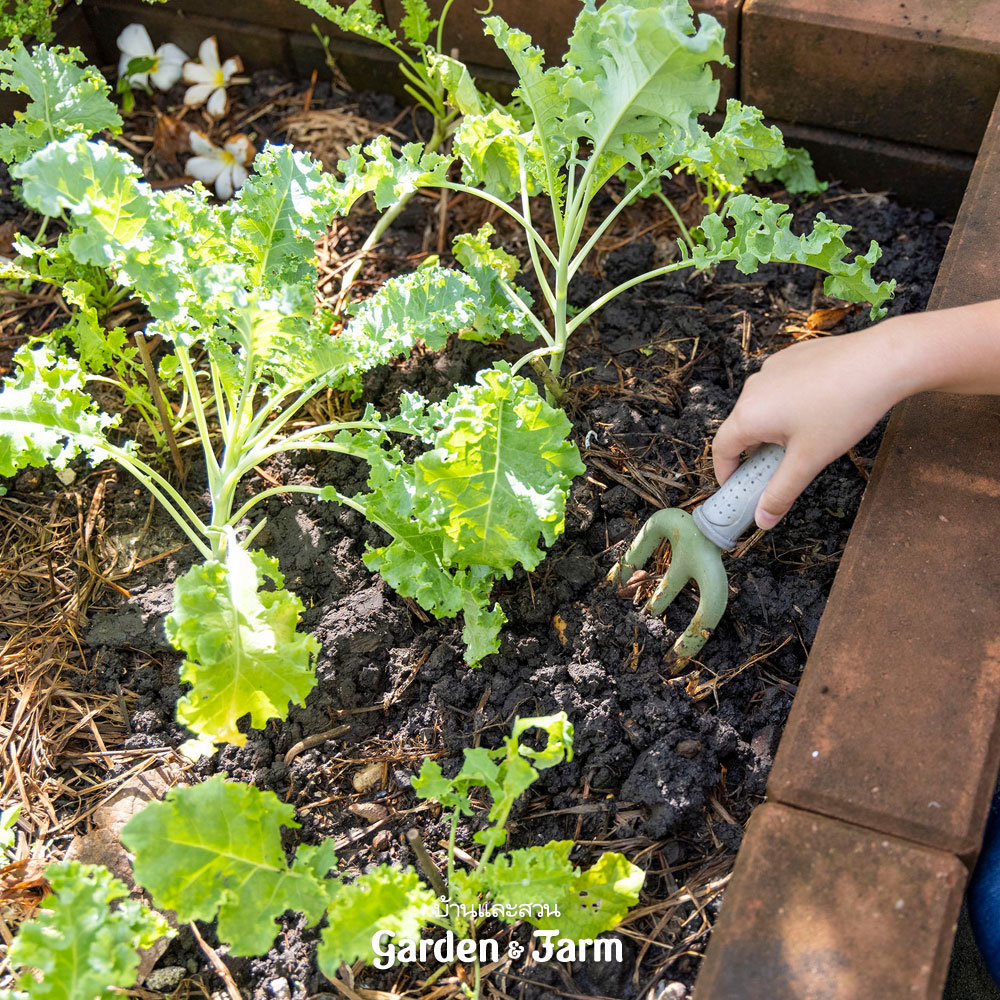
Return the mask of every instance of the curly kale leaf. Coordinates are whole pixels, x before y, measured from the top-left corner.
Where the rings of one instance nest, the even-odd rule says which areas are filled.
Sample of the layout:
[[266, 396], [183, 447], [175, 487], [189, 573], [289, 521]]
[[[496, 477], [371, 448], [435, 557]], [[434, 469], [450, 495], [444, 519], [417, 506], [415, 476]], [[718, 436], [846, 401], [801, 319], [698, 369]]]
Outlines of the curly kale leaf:
[[180, 921], [218, 919], [218, 934], [235, 955], [260, 955], [269, 951], [277, 932], [276, 920], [288, 909], [304, 913], [310, 924], [318, 923], [340, 883], [325, 878], [337, 862], [331, 839], [317, 847], [301, 846], [290, 864], [286, 859], [279, 828], [300, 826], [294, 819], [294, 807], [281, 802], [275, 794], [216, 776], [201, 784], [169, 791], [163, 801], [150, 803], [123, 827], [121, 841], [135, 856], [134, 873], [136, 882], [148, 890], [159, 908], [175, 910]]
[[348, 148], [348, 159], [338, 163], [338, 169], [344, 176], [344, 180], [331, 186], [331, 198], [337, 212], [345, 216], [358, 199], [368, 192], [372, 194], [378, 209], [383, 210], [396, 204], [400, 199], [421, 187], [436, 185], [445, 179], [452, 158], [433, 152], [426, 152], [420, 143], [409, 143], [403, 146], [399, 156], [394, 155], [388, 136], [382, 135], [364, 146], [356, 145]]
[[323, 932], [317, 955], [320, 969], [331, 979], [335, 978], [342, 962], [350, 965], [359, 960], [370, 962], [377, 956], [372, 947], [373, 936], [379, 931], [391, 932], [395, 941], [416, 940], [422, 928], [438, 914], [438, 902], [433, 892], [424, 885], [413, 871], [382, 865], [342, 887], [327, 909], [329, 925]]
[[65, 50], [58, 46], [38, 45], [29, 53], [19, 37], [14, 37], [6, 50], [0, 50], [0, 89], [29, 95], [26, 111], [15, 113], [15, 123], [0, 126], [0, 159], [7, 163], [22, 162], [46, 145], [76, 135], [91, 136], [105, 129], [120, 133], [122, 121], [115, 106], [109, 98], [109, 85], [95, 68], [79, 65], [85, 57], [77, 48]]
[[[7, 954], [11, 966], [24, 970], [17, 977], [18, 992], [12, 995], [29, 1000], [111, 1000], [122, 995], [119, 990], [134, 986], [139, 962], [138, 948], [148, 948], [159, 938], [173, 935], [165, 920], [128, 896], [130, 890], [104, 867], [68, 861], [46, 867], [45, 876], [53, 890], [32, 919], [23, 922]], [[40, 972], [40, 979], [31, 970]]]
[[243, 745], [247, 738], [237, 730], [237, 721], [249, 712], [252, 727], [263, 728], [269, 718], [286, 718], [289, 703], [302, 705], [315, 682], [312, 660], [320, 648], [314, 637], [295, 631], [303, 608], [299, 598], [283, 589], [283, 578], [275, 560], [260, 552], [247, 552], [239, 546], [230, 528], [224, 556], [195, 565], [176, 581], [174, 609], [164, 623], [168, 640], [187, 655], [180, 672], [181, 682], [192, 684], [192, 690], [178, 702], [177, 719], [205, 740]]
[[355, 34], [370, 41], [393, 48], [397, 40], [392, 30], [385, 25], [382, 15], [374, 8], [372, 0], [355, 0], [348, 6], [335, 6], [326, 0], [298, 0], [302, 5], [328, 20], [341, 30]]
[[509, 367], [499, 362], [493, 369], [480, 372], [474, 385], [460, 388], [440, 404], [423, 408], [411, 398], [408, 429], [420, 425], [431, 448], [411, 465], [374, 456], [369, 484], [373, 493], [363, 498], [368, 515], [394, 536], [391, 544], [365, 554], [365, 562], [404, 596], [412, 597], [440, 618], [465, 610], [468, 663], [475, 663], [497, 648], [499, 628], [504, 619], [500, 608], [488, 606], [493, 577], [510, 575], [518, 562], [531, 570], [543, 559], [540, 538], [550, 545], [563, 529], [566, 496], [572, 479], [584, 470], [575, 445], [566, 439], [571, 427], [564, 413], [549, 406], [529, 381], [510, 374]]
[[[493, 799], [488, 817], [493, 825], [475, 835], [474, 839], [481, 844], [500, 846], [507, 836], [504, 826], [514, 801], [538, 778], [538, 771], [555, 766], [565, 760], [572, 760], [573, 727], [565, 713], [561, 712], [551, 716], [517, 718], [511, 734], [498, 749], [492, 750], [482, 747], [465, 749], [462, 767], [454, 778], [445, 778], [438, 762], [426, 760], [411, 785], [419, 798], [437, 801], [445, 808], [455, 810], [464, 817], [473, 815], [469, 792], [474, 788], [484, 788]], [[538, 751], [519, 740], [525, 731], [538, 728], [546, 733], [546, 746]]]
[[[590, 939], [617, 926], [638, 901], [644, 878], [644, 872], [618, 852], [605, 852], [591, 868], [582, 871], [571, 862], [569, 856], [574, 844], [570, 839], [513, 851], [499, 857], [472, 873], [468, 881], [496, 904], [518, 911], [532, 913], [526, 918], [540, 930], [557, 930], [561, 937], [577, 940]], [[540, 899], [557, 910], [558, 916], [535, 915]]]
[[276, 146], [269, 143], [255, 158], [253, 171], [236, 198], [226, 206], [233, 249], [250, 265], [250, 285], [266, 292], [281, 289], [286, 285], [303, 286], [311, 299], [316, 283], [315, 242], [325, 231], [334, 213], [330, 201], [331, 177], [306, 153], [296, 151], [289, 145]]
[[723, 47], [724, 31], [712, 16], [702, 15], [696, 30], [687, 0], [609, 0], [598, 8], [595, 0], [586, 0], [570, 39], [565, 87], [584, 136], [590, 139], [597, 153], [617, 154], [637, 166], [640, 154], [658, 145], [659, 137], [671, 127], [685, 133], [694, 129], [698, 115], [714, 111], [720, 88], [707, 63], [730, 64]]
[[[695, 248], [692, 258], [698, 267], [707, 267], [725, 260], [733, 261], [743, 274], [755, 273], [763, 262], [781, 262], [807, 264], [828, 273], [823, 286], [827, 295], [854, 302], [871, 303], [871, 317], [876, 320], [885, 314], [884, 302], [891, 298], [895, 287], [895, 280], [875, 283], [870, 272], [881, 255], [879, 247], [873, 241], [867, 254], [847, 259], [851, 251], [842, 238], [850, 226], [834, 223], [821, 213], [816, 217], [812, 230], [798, 237], [791, 232], [792, 214], [784, 204], [742, 193], [727, 202], [722, 212], [706, 216], [701, 225], [706, 244]], [[733, 228], [732, 234], [727, 226], [731, 221]]]
[[77, 360], [65, 357], [55, 357], [47, 347], [30, 348], [26, 344], [15, 353], [16, 374], [4, 380], [0, 400], [0, 475], [9, 476], [28, 466], [41, 467], [49, 464], [58, 469], [65, 468], [67, 462], [83, 451], [95, 464], [108, 457], [106, 431], [120, 419], [99, 412], [85, 387], [87, 375]]

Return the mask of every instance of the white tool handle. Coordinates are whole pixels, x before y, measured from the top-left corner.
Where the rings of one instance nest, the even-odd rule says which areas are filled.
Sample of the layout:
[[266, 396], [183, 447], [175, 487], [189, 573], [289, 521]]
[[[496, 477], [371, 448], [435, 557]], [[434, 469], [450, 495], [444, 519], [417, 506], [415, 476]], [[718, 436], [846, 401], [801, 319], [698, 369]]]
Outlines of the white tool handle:
[[693, 511], [693, 517], [697, 526], [708, 539], [725, 551], [733, 548], [741, 536], [753, 523], [756, 506], [765, 488], [777, 469], [785, 453], [785, 448], [776, 444], [766, 444], [742, 464], [710, 498]]

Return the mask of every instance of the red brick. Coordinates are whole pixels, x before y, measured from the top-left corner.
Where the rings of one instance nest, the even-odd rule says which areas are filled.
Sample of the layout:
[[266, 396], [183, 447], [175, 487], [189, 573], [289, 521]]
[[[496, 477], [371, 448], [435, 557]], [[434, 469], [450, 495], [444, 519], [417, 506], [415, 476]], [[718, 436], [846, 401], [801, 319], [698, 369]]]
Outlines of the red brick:
[[966, 876], [964, 865], [951, 855], [792, 808], [769, 803], [758, 808], [752, 816], [694, 992], [695, 1000], [927, 1000], [941, 995]]
[[[566, 44], [581, 4], [575, 0], [552, 0], [547, 4], [540, 4], [534, 0], [495, 0], [491, 13], [503, 17], [508, 23], [529, 33], [535, 43], [543, 48], [552, 63], [558, 62], [567, 49]], [[484, 36], [482, 29], [482, 16], [477, 10], [486, 6], [470, 0], [460, 0], [453, 4], [448, 16], [444, 38], [445, 52], [457, 47], [461, 59], [472, 64], [509, 70], [510, 64], [491, 38]], [[725, 27], [727, 38], [727, 51], [734, 63], [738, 57], [739, 10], [742, 0], [694, 0], [692, 5], [696, 12], [712, 14]], [[718, 75], [723, 84], [722, 101], [731, 96], [736, 96], [736, 69], [720, 69]], [[400, 0], [384, 0], [389, 21], [394, 28], [398, 26], [403, 10]], [[435, 15], [442, 9], [444, 0], [428, 0]]]
[[122, 29], [130, 23], [139, 22], [147, 26], [155, 46], [171, 40], [196, 59], [199, 43], [212, 33], [218, 37], [220, 58], [225, 59], [233, 55], [240, 56], [248, 72], [260, 69], [291, 66], [286, 33], [239, 21], [185, 14], [168, 8], [120, 0], [100, 0], [84, 8], [99, 43], [103, 59], [117, 68], [118, 54], [116, 40]]
[[780, 126], [787, 145], [805, 147], [811, 154], [820, 179], [839, 179], [849, 188], [863, 188], [872, 192], [887, 191], [908, 205], [932, 208], [940, 213], [954, 216], [958, 211], [976, 159], [968, 154], [943, 151], [812, 127], [770, 122]]
[[1000, 83], [1000, 5], [991, 0], [746, 0], [742, 16], [741, 97], [776, 119], [973, 154], [978, 150]]
[[[1000, 488], [1000, 397], [967, 397], [928, 393], [900, 405], [892, 416], [782, 738], [767, 791], [772, 798], [950, 851], [971, 862], [977, 853], [1000, 760], [1000, 536], [996, 525]], [[1000, 297], [996, 250], [1000, 237], [1000, 106], [998, 102], [932, 295], [931, 309]]]

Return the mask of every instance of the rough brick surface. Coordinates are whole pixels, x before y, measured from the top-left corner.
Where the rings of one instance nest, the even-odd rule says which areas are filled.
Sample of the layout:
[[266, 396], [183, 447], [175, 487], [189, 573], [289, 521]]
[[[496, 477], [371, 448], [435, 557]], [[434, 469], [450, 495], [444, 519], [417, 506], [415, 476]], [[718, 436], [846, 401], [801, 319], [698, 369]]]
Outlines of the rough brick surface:
[[[546, 4], [540, 4], [534, 0], [495, 0], [491, 13], [501, 16], [508, 23], [529, 33], [535, 43], [543, 48], [551, 62], [557, 62], [566, 51], [566, 42], [580, 7], [578, 0], [551, 0]], [[444, 39], [445, 52], [457, 47], [460, 58], [469, 63], [508, 70], [511, 66], [491, 38], [484, 36], [482, 29], [482, 15], [475, 9], [484, 6], [470, 1], [454, 3], [448, 15]], [[739, 45], [739, 10], [743, 0], [692, 0], [694, 11], [712, 14], [726, 30], [727, 52], [735, 64], [738, 57]], [[735, 69], [721, 68], [716, 72], [722, 84], [721, 101], [736, 94], [737, 73]], [[397, 27], [403, 12], [401, 0], [385, 0], [387, 16], [391, 25]], [[428, 0], [435, 15], [442, 9], [444, 0]]]
[[741, 97], [776, 119], [973, 154], [978, 150], [1000, 83], [1000, 4], [989, 0], [746, 0], [742, 15]]
[[[148, 28], [155, 46], [171, 40], [195, 59], [200, 41], [213, 34], [218, 37], [220, 58], [225, 59], [233, 55], [239, 55], [248, 71], [291, 65], [286, 33], [272, 30], [264, 31], [260, 27], [243, 22], [216, 17], [181, 15], [171, 8], [119, 0], [101, 0], [84, 8], [98, 42], [103, 60], [117, 67], [119, 54], [115, 41], [123, 28], [132, 22], [140, 22]], [[223, 10], [220, 4], [212, 6], [214, 10]]]
[[973, 155], [949, 152], [848, 134], [826, 129], [777, 122], [788, 146], [801, 146], [810, 150], [819, 178], [840, 180], [849, 188], [864, 188], [871, 192], [888, 191], [906, 204], [931, 208], [940, 213], [954, 215], [958, 211], [975, 162]]
[[[978, 849], [1000, 758], [1000, 492], [1000, 397], [963, 397], [929, 393], [901, 404], [893, 415], [844, 556], [785, 730], [767, 789], [773, 798], [941, 848], [971, 861]], [[1000, 297], [996, 249], [1000, 233], [1000, 107], [998, 103], [934, 290], [932, 309]]]
[[697, 1000], [927, 1000], [940, 997], [966, 876], [964, 866], [951, 855], [792, 808], [769, 803], [757, 808], [751, 820], [693, 996]]

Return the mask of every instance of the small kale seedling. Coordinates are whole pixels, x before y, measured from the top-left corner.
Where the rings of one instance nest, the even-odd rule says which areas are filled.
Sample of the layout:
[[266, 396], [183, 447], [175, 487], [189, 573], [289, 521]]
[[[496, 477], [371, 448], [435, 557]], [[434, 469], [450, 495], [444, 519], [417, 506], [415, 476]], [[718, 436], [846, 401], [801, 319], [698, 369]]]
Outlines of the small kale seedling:
[[[402, 0], [403, 15], [400, 20], [399, 31], [393, 31], [373, 5], [373, 0], [355, 0], [348, 7], [335, 6], [327, 0], [297, 0], [303, 5], [328, 20], [341, 30], [382, 46], [393, 56], [405, 81], [403, 90], [433, 118], [432, 133], [422, 148], [431, 154], [445, 146], [454, 131], [460, 116], [459, 103], [493, 104], [492, 100], [478, 91], [465, 64], [442, 53], [444, 24], [455, 0], [445, 0], [439, 17], [434, 18], [425, 0]], [[413, 197], [417, 189], [409, 189], [387, 206], [363, 244], [357, 260], [346, 270], [341, 282], [341, 297], [345, 296], [363, 265], [366, 254], [376, 246]], [[449, 101], [449, 93], [457, 95]], [[488, 0], [486, 10], [493, 4]]]
[[[277, 930], [275, 922], [287, 909], [302, 912], [311, 925], [328, 916], [318, 951], [319, 968], [332, 979], [343, 964], [377, 959], [375, 936], [383, 934], [399, 941], [416, 941], [425, 927], [434, 926], [469, 939], [489, 916], [513, 924], [523, 917], [539, 930], [557, 930], [567, 939], [591, 939], [617, 925], [637, 902], [644, 874], [619, 853], [605, 853], [585, 872], [570, 862], [571, 840], [497, 853], [507, 840], [506, 825], [513, 802], [537, 779], [539, 771], [571, 758], [573, 731], [564, 713], [548, 717], [516, 720], [511, 735], [498, 750], [468, 749], [459, 774], [447, 780], [434, 762], [426, 762], [413, 785], [419, 797], [439, 802], [452, 813], [447, 866], [447, 897], [423, 883], [416, 872], [383, 864], [350, 881], [337, 876], [333, 840], [299, 848], [290, 862], [282, 847], [280, 827], [297, 827], [293, 806], [281, 803], [274, 794], [216, 776], [200, 785], [172, 790], [162, 802], [149, 805], [123, 828], [122, 841], [135, 855], [135, 877], [160, 907], [175, 910], [180, 921], [218, 919], [218, 935], [234, 955], [259, 955], [270, 949]], [[473, 837], [485, 850], [473, 870], [460, 870], [455, 856], [459, 816], [472, 816], [470, 794], [485, 792], [492, 798], [487, 827]], [[547, 745], [539, 751], [520, 741], [533, 728], [545, 732]], [[473, 996], [479, 994], [481, 969], [475, 960]], [[440, 883], [440, 873], [432, 871], [433, 883]]]
[[36, 915], [22, 922], [7, 955], [10, 965], [20, 970], [14, 991], [1, 991], [8, 1000], [111, 1000], [122, 995], [118, 990], [134, 986], [139, 962], [137, 949], [148, 948], [159, 938], [174, 935], [164, 919], [137, 901], [128, 898], [129, 890], [104, 867], [68, 861], [47, 866], [44, 875], [53, 892], [40, 905]]

